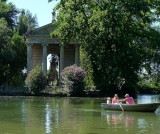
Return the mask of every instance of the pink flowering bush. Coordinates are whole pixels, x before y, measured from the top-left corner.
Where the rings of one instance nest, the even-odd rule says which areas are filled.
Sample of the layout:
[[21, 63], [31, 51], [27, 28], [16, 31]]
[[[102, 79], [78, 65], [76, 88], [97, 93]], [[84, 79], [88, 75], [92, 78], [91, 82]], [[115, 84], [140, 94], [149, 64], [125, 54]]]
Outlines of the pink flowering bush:
[[85, 71], [80, 67], [77, 66], [77, 65], [74, 65], [67, 67], [63, 70], [61, 74], [62, 78], [62, 82], [64, 87], [69, 89], [69, 92], [71, 96], [84, 96], [85, 94], [84, 90], [85, 88], [85, 84], [84, 79], [86, 75], [86, 71]]

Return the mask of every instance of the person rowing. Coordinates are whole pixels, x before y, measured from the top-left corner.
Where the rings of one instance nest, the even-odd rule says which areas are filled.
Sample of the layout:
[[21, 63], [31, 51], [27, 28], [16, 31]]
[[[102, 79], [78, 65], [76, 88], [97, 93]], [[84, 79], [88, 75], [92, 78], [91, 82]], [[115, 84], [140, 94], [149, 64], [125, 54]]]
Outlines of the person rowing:
[[126, 104], [135, 104], [135, 102], [133, 98], [128, 95], [130, 94], [126, 94], [124, 99], [118, 101], [121, 102], [126, 102]]

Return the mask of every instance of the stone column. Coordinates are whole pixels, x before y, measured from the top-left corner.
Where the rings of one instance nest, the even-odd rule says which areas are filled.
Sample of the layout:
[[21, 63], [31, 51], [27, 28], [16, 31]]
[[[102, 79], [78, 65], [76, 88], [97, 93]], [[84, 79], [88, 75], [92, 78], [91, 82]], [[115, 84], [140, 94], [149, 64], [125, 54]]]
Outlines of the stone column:
[[27, 47], [27, 72], [28, 74], [31, 70], [32, 68], [32, 44], [28, 44]]
[[44, 71], [47, 76], [47, 47], [48, 45], [46, 44], [42, 44], [43, 48], [42, 59], [42, 68]]
[[[64, 46], [60, 46], [60, 75], [61, 73], [64, 68]], [[61, 79], [61, 76], [60, 77]]]
[[79, 65], [79, 46], [77, 44], [75, 47], [75, 63], [78, 67]]

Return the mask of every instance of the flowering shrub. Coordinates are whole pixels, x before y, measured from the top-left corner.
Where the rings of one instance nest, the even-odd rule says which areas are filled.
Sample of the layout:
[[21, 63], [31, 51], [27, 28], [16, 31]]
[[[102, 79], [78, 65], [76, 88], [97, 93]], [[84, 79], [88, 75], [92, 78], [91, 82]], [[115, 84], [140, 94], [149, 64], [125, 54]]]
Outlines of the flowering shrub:
[[61, 74], [62, 78], [62, 82], [64, 86], [64, 87], [68, 88], [71, 96], [84, 96], [84, 94], [85, 84], [84, 79], [86, 75], [86, 71], [85, 71], [81, 68], [75, 65], [73, 65], [68, 67], [67, 67], [63, 70]]
[[39, 94], [47, 85], [47, 78], [43, 71], [41, 67], [38, 66], [36, 67], [30, 71], [30, 72], [27, 76], [26, 81], [25, 79], [25, 84], [29, 89], [29, 90], [35, 94]]

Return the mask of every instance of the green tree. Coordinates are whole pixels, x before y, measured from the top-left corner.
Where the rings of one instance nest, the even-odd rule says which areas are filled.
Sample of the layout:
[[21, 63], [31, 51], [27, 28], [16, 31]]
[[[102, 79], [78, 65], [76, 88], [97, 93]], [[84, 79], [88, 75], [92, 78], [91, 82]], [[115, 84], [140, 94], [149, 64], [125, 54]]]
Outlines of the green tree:
[[13, 34], [13, 30], [16, 24], [16, 19], [18, 12], [18, 11], [15, 6], [11, 3], [7, 3], [7, 1], [5, 0], [0, 0], [0, 85], [7, 83], [9, 83], [10, 80], [11, 82], [12, 77], [10, 75], [10, 71], [12, 70], [11, 65], [12, 62], [14, 61], [16, 56], [16, 52], [12, 49], [11, 50], [12, 42], [12, 38], [11, 38]]
[[9, 85], [16, 85], [21, 84], [22, 80], [22, 70], [26, 67], [26, 63], [27, 55], [26, 45], [23, 38], [23, 34], [28, 31], [27, 30], [29, 27], [32, 31], [37, 25], [37, 21], [36, 16], [32, 17], [32, 14], [28, 11], [22, 10], [21, 15], [20, 13], [19, 18], [17, 22], [17, 16], [19, 12], [16, 8], [12, 3], [7, 3], [7, 1], [5, 0], [1, 0], [0, 3], [0, 86], [8, 84]]
[[91, 67], [91, 62], [89, 57], [87, 57], [87, 53], [82, 49], [80, 49], [80, 63], [81, 67], [85, 69], [87, 73], [87, 75], [86, 75], [84, 80], [86, 84], [87, 87], [89, 88], [93, 88], [95, 86], [93, 80], [93, 74], [92, 76], [93, 72], [93, 69]]
[[12, 30], [9, 28], [8, 27], [7, 23], [4, 18], [1, 18], [0, 21], [0, 85], [5, 83], [9, 78], [9, 73], [10, 71], [8, 70], [12, 69], [10, 67], [10, 63], [14, 60], [15, 56], [15, 52], [11, 49], [10, 50], [11, 44], [11, 40]]
[[11, 67], [10, 73], [10, 77], [12, 78], [10, 82], [8, 82], [12, 85], [17, 86], [23, 83], [21, 82], [23, 81], [22, 78], [23, 75], [22, 70], [26, 67], [27, 61], [27, 53], [26, 44], [24, 40], [23, 36], [20, 35], [16, 32], [15, 32], [12, 37], [12, 46], [9, 48], [12, 49], [15, 53], [15, 58], [11, 63], [10, 67]]
[[7, 20], [8, 26], [12, 29], [14, 29], [15, 25], [16, 27], [17, 16], [19, 12], [17, 8], [11, 3], [7, 3], [7, 0], [0, 0], [0, 18], [5, 18], [6, 22]]
[[56, 7], [57, 12], [58, 10], [57, 20], [54, 24], [58, 28], [53, 32], [52, 36], [58, 36], [62, 44], [67, 44], [72, 39], [76, 39], [80, 43], [82, 47], [87, 53], [87, 57], [89, 57], [91, 62], [91, 66], [93, 70], [93, 80], [98, 89], [109, 93], [111, 88], [116, 89], [120, 88], [122, 78], [125, 81], [125, 86], [131, 88], [136, 85], [139, 80], [138, 76], [139, 72], [143, 67], [150, 68], [149, 62], [151, 64], [156, 54], [159, 58], [159, 54], [158, 52], [159, 48], [160, 36], [159, 32], [152, 27], [153, 22], [159, 21], [159, 17], [160, 12], [159, 8], [160, 2], [159, 0], [117, 0], [73, 0], [60, 0], [59, 4]]
[[36, 14], [34, 17], [31, 12], [30, 14], [30, 11], [22, 9], [18, 18], [18, 20], [17, 29], [20, 35], [22, 35], [26, 33], [28, 29], [29, 30], [33, 30], [38, 27], [38, 24]]
[[22, 71], [26, 65], [26, 46], [23, 40], [23, 37], [17, 34], [18, 33], [13, 34], [13, 31], [9, 28], [8, 27], [7, 22], [4, 20], [6, 19], [0, 19], [0, 85], [1, 85], [6, 83], [12, 85], [17, 85], [21, 81]]

